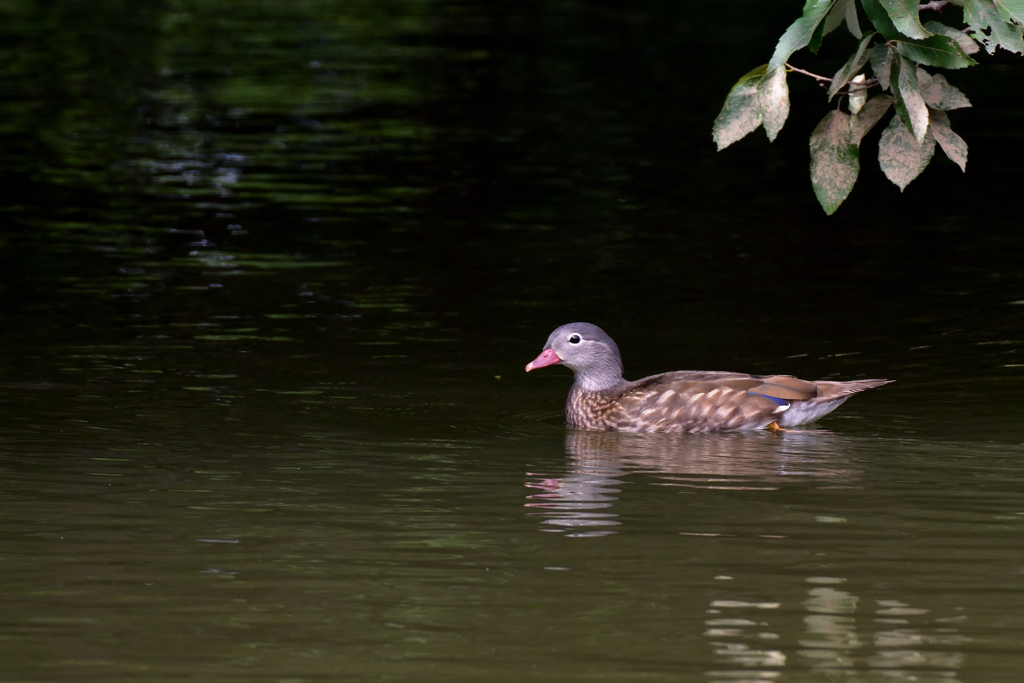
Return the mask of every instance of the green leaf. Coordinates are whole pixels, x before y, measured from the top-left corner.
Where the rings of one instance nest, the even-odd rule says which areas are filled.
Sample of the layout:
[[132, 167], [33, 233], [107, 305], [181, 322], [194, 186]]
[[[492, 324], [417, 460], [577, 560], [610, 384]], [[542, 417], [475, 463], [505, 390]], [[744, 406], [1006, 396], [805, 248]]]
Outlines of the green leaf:
[[813, 32], [807, 47], [813, 54], [817, 54], [821, 46], [824, 34], [824, 21], [821, 21], [817, 26]]
[[758, 86], [763, 79], [767, 70], [767, 66], [760, 66], [744, 75], [730, 90], [722, 109], [716, 118], [713, 127], [713, 137], [719, 151], [725, 148], [758, 128], [762, 122], [757, 92]]
[[902, 190], [926, 168], [934, 153], [935, 140], [930, 133], [925, 136], [923, 143], [919, 144], [897, 117], [893, 117], [882, 134], [879, 144], [879, 164], [888, 179]]
[[878, 122], [888, 110], [893, 103], [893, 97], [886, 95], [879, 95], [870, 99], [850, 121], [851, 142], [858, 145], [862, 139]]
[[921, 64], [951, 69], [958, 69], [975, 65], [978, 63], [968, 56], [955, 39], [941, 35], [935, 35], [924, 40], [895, 42], [897, 48], [904, 57]]
[[972, 106], [967, 97], [956, 87], [948, 83], [942, 74], [932, 75], [918, 67], [917, 74], [922, 96], [929, 108], [933, 110], [950, 110], [968, 107]]
[[896, 79], [896, 87], [892, 89], [895, 97], [895, 104], [899, 117], [913, 134], [916, 140], [921, 143], [926, 135], [928, 126], [928, 109], [921, 94], [916, 72], [916, 65], [903, 57], [895, 56], [892, 63], [893, 75]]
[[966, 169], [968, 147], [965, 141], [951, 129], [947, 114], [943, 111], [933, 111], [931, 118], [931, 130], [934, 137], [947, 157], [959, 166], [964, 173]]
[[931, 35], [922, 25], [919, 18], [918, 0], [878, 0], [883, 7], [898, 31], [908, 37], [916, 39], [925, 39]]
[[772, 71], [784, 65], [793, 53], [809, 44], [819, 25], [824, 19], [836, 0], [807, 0], [804, 7], [802, 16], [789, 26], [779, 41], [768, 66], [768, 70]]
[[851, 192], [856, 181], [859, 171], [859, 148], [850, 141], [850, 117], [845, 112], [834, 110], [829, 112], [813, 131], [810, 140], [811, 162], [810, 166], [812, 186], [820, 204], [828, 215], [833, 214]]
[[861, 0], [861, 4], [874, 27], [887, 41], [898, 40], [904, 38], [896, 28], [888, 14], [883, 7], [879, 4], [879, 0]]
[[956, 41], [965, 54], [969, 55], [977, 53], [980, 49], [978, 43], [970, 36], [963, 31], [936, 21], [930, 21], [925, 24], [926, 29], [935, 34], [951, 38]]
[[855, 0], [837, 0], [823, 22], [823, 34], [827, 35], [836, 29], [843, 22], [847, 12], [851, 6], [855, 7]]
[[1007, 23], [993, 25], [991, 37], [998, 42], [999, 46], [1008, 51], [1017, 54], [1024, 54], [1024, 39], [1021, 28], [1013, 24]]
[[828, 92], [829, 100], [833, 98], [837, 92], [847, 85], [850, 80], [859, 72], [868, 60], [870, 55], [867, 51], [868, 45], [876, 34], [872, 32], [865, 35], [860, 42], [856, 51], [839, 71], [834, 76]]
[[851, 2], [846, 11], [845, 16], [846, 24], [849, 31], [853, 36], [859, 39], [862, 37], [862, 31], [860, 27], [857, 12], [856, 3]]
[[985, 36], [984, 30], [990, 30], [986, 38], [981, 41], [991, 55], [999, 46], [1008, 51], [1020, 54], [1024, 53], [1024, 38], [1019, 27], [1006, 21], [992, 0], [966, 0], [964, 8], [964, 19], [975, 32], [976, 36]]
[[994, 0], [1000, 14], [1006, 22], [1016, 21], [1019, 24], [1024, 24], [1024, 0]]
[[790, 104], [787, 80], [786, 67], [782, 66], [768, 73], [759, 83], [757, 89], [758, 104], [766, 133], [770, 142], [773, 142], [784, 125], [790, 110]]

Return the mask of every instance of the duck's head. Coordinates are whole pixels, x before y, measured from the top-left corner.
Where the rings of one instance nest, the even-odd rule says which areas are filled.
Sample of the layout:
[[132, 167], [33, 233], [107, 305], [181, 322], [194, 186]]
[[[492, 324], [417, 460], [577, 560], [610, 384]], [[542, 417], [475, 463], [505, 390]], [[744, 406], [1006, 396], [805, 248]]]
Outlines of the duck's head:
[[551, 333], [540, 355], [526, 366], [526, 372], [542, 367], [559, 364], [574, 370], [576, 383], [585, 389], [593, 391], [611, 388], [621, 383], [623, 370], [619, 351], [615, 343], [601, 328], [589, 323], [579, 322], [563, 325]]

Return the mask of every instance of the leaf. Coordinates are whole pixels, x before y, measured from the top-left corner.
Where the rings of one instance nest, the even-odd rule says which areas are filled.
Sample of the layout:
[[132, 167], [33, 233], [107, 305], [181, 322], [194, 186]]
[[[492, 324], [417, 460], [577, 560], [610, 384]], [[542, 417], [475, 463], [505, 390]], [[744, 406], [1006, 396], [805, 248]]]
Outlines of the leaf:
[[713, 127], [713, 137], [719, 151], [725, 148], [758, 128], [763, 121], [758, 104], [757, 89], [766, 72], [766, 66], [760, 66], [744, 75], [731, 89], [720, 112], [716, 118]]
[[942, 74], [932, 75], [918, 67], [917, 72], [918, 80], [922, 96], [929, 108], [935, 110], [951, 110], [973, 106], [966, 96], [956, 87], [948, 83]]
[[883, 7], [879, 4], [879, 0], [861, 0], [861, 4], [875, 29], [888, 41], [898, 40], [904, 38], [896, 28], [888, 14]]
[[920, 91], [916, 73], [916, 65], [901, 56], [895, 56], [892, 61], [894, 75], [897, 80], [897, 87], [892, 89], [895, 99], [895, 105], [900, 117], [919, 143], [923, 141], [928, 129], [928, 110]]
[[921, 25], [919, 17], [918, 0], [878, 0], [889, 16], [897, 30], [904, 35], [911, 38], [920, 39], [928, 38], [931, 34]]
[[824, 34], [824, 20], [817, 25], [817, 26], [813, 32], [807, 46], [810, 51], [814, 54], [817, 54], [821, 46]]
[[1024, 0], [994, 0], [1000, 14], [1006, 22], [1014, 21], [1020, 24], [1024, 24]]
[[868, 98], [868, 92], [867, 88], [862, 86], [865, 80], [865, 75], [862, 73], [850, 80], [850, 91], [847, 100], [847, 105], [851, 115], [855, 115], [862, 109]]
[[812, 186], [820, 204], [828, 215], [833, 214], [851, 192], [856, 181], [859, 171], [859, 148], [850, 142], [850, 116], [843, 111], [834, 110], [829, 112], [813, 131], [810, 140], [811, 166], [810, 164]]
[[893, 117], [882, 134], [879, 144], [879, 164], [888, 179], [902, 190], [926, 168], [934, 153], [935, 140], [930, 133], [926, 135], [922, 144], [918, 143], [897, 117]]
[[993, 40], [997, 41], [1000, 47], [1010, 52], [1018, 54], [1024, 53], [1024, 38], [1020, 27], [1010, 23], [1005, 23], [1001, 24], [993, 24], [991, 36]]
[[757, 89], [757, 100], [766, 133], [770, 142], [773, 142], [784, 125], [790, 110], [789, 92], [787, 82], [786, 66], [782, 66], [768, 73], [759, 83]]
[[902, 55], [920, 64], [951, 69], [957, 69], [977, 65], [976, 61], [970, 58], [955, 39], [940, 35], [935, 35], [925, 40], [896, 42], [897, 48]]
[[890, 80], [892, 57], [892, 50], [886, 45], [878, 45], [872, 48], [870, 59], [871, 66], [876, 78], [884, 91], [890, 89]]
[[852, 5], [855, 8], [854, 0], [837, 0], [823, 22], [823, 35], [827, 35], [836, 29], [843, 22], [846, 14]]
[[936, 21], [930, 21], [925, 24], [926, 29], [935, 34], [945, 36], [956, 41], [965, 54], [969, 55], [977, 53], [980, 49], [978, 43], [970, 36], [963, 31]]
[[768, 66], [768, 70], [772, 71], [784, 64], [794, 52], [808, 45], [819, 25], [824, 19], [836, 0], [806, 0], [802, 16], [789, 26], [779, 41]]
[[1008, 51], [1019, 54], [1024, 53], [1024, 38], [1019, 27], [1005, 20], [999, 9], [992, 0], [966, 0], [964, 7], [964, 19], [978, 35], [985, 36], [984, 30], [989, 29], [988, 37], [981, 42], [991, 55], [999, 46]]
[[959, 166], [964, 173], [966, 169], [968, 147], [965, 141], [951, 129], [947, 114], [943, 111], [934, 111], [931, 115], [931, 130], [935, 139], [947, 157]]
[[830, 100], [834, 97], [837, 92], [847, 85], [850, 80], [858, 73], [868, 60], [870, 55], [867, 51], [867, 46], [876, 34], [873, 31], [863, 36], [858, 46], [857, 50], [846, 63], [834, 76], [830, 86], [828, 95]]
[[857, 13], [856, 4], [851, 2], [846, 11], [845, 16], [846, 24], [849, 31], [852, 35], [858, 39], [862, 37], [862, 31], [860, 27]]
[[886, 95], [879, 95], [870, 99], [850, 121], [851, 137], [851, 142], [858, 145], [862, 139], [879, 121], [893, 103], [893, 97]]

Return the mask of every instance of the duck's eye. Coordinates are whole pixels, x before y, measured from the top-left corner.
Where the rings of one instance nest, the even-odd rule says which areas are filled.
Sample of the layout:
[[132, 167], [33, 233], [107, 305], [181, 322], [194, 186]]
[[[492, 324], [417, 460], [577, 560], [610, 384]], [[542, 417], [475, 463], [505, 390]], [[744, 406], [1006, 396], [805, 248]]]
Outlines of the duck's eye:
[[574, 344], [578, 344], [581, 342], [581, 338], [579, 334], [574, 334], [569, 337], [569, 343]]

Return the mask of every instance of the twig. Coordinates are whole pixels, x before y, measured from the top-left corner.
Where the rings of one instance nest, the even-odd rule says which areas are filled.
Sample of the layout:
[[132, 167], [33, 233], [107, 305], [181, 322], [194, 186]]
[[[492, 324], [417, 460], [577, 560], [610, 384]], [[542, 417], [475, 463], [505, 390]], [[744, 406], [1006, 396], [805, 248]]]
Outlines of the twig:
[[929, 10], [940, 11], [948, 4], [949, 4], [948, 0], [931, 0], [930, 2], [922, 4], [918, 6], [919, 11]]
[[799, 68], [793, 66], [788, 63], [784, 65], [791, 71], [797, 72], [811, 77], [817, 80], [831, 83], [832, 79], [827, 77], [821, 76]]
[[848, 86], [846, 93], [850, 93], [868, 89], [879, 84], [878, 79], [868, 79], [854, 83], [852, 81]]

